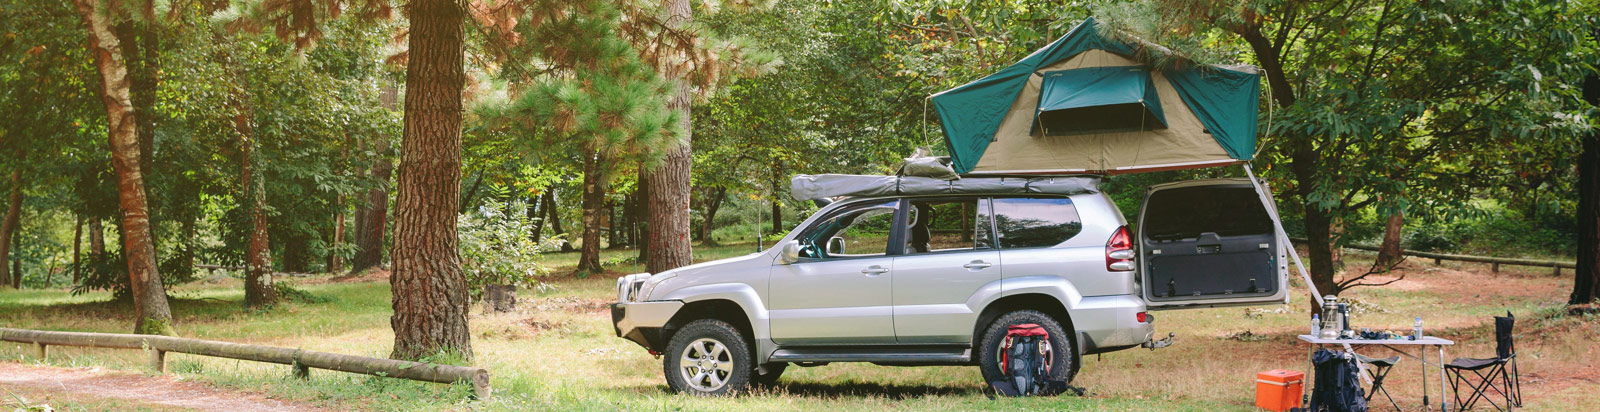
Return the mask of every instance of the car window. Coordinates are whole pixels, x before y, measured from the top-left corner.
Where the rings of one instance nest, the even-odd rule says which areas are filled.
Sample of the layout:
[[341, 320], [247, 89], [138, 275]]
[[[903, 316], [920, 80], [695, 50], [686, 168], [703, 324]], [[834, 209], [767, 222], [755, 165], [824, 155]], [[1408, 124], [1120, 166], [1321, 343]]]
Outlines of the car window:
[[801, 245], [801, 256], [811, 258], [847, 258], [885, 255], [894, 221], [894, 216], [899, 204], [897, 199], [849, 206], [819, 221], [805, 231], [799, 238]]
[[905, 228], [906, 247], [904, 252], [908, 254], [964, 250], [991, 249], [989, 209], [987, 199], [967, 198], [959, 199], [920, 199], [912, 201]]
[[1145, 207], [1143, 232], [1147, 238], [1160, 241], [1197, 238], [1203, 233], [1211, 232], [1223, 236], [1267, 234], [1275, 232], [1271, 220], [1253, 187], [1221, 187], [1199, 186], [1159, 190], [1150, 195]]
[[1055, 246], [1082, 231], [1082, 224], [1074, 206], [1070, 199], [1064, 198], [996, 198], [992, 200], [995, 225], [1001, 247], [1006, 249]]

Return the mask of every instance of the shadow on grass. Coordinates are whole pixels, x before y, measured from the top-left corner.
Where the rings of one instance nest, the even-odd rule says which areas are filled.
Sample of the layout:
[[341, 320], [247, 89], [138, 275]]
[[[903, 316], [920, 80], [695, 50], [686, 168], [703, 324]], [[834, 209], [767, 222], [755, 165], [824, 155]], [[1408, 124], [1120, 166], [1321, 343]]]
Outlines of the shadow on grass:
[[929, 396], [949, 396], [953, 395], [976, 396], [984, 394], [981, 389], [973, 387], [919, 384], [905, 385], [854, 381], [833, 383], [834, 382], [787, 382], [781, 381], [773, 387], [760, 387], [753, 393], [780, 394], [825, 398], [848, 397], [879, 397], [894, 400], [914, 399]]
[[[856, 381], [842, 382], [781, 382], [772, 386], [755, 386], [741, 396], [768, 397], [783, 396], [809, 397], [829, 399], [846, 398], [880, 398], [892, 400], [908, 400], [931, 396], [979, 396], [985, 394], [981, 389], [970, 387], [959, 387], [944, 385], [889, 385]], [[641, 394], [658, 393], [669, 395], [676, 395], [666, 384], [621, 387], [623, 391]]]
[[[56, 320], [88, 319], [125, 321], [130, 323], [134, 316], [133, 302], [129, 299], [119, 300], [111, 299], [86, 302], [58, 303], [38, 305], [32, 304], [14, 304], [0, 305], [0, 311], [12, 313], [31, 312], [46, 324], [52, 324]], [[192, 319], [213, 320], [225, 319], [240, 313], [249, 311], [238, 302], [212, 298], [193, 299], [168, 296], [168, 301], [175, 317]]]

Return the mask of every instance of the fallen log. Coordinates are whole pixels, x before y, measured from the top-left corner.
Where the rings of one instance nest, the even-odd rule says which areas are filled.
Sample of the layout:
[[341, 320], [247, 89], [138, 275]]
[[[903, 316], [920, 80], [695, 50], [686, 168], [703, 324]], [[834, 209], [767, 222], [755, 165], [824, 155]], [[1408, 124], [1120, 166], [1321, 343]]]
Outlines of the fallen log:
[[159, 372], [165, 372], [165, 353], [170, 352], [291, 365], [297, 377], [305, 378], [312, 368], [411, 380], [441, 383], [469, 382], [473, 387], [475, 395], [480, 399], [489, 398], [491, 390], [488, 370], [481, 368], [456, 366], [366, 357], [287, 348], [152, 335], [46, 331], [20, 329], [0, 328], [0, 341], [34, 344], [37, 356], [46, 357], [48, 346], [73, 346], [124, 349], [143, 349], [150, 353], [151, 367]]
[[[1488, 263], [1493, 265], [1493, 271], [1498, 272], [1498, 265], [1511, 265], [1541, 267], [1550, 267], [1555, 269], [1555, 274], [1559, 276], [1561, 268], [1575, 269], [1577, 263], [1549, 260], [1492, 257], [1403, 250], [1403, 255], [1434, 259], [1436, 264], [1443, 260], [1447, 260], [1480, 263]], [[1341, 246], [1344, 248], [1378, 252], [1378, 247], [1365, 245], [1347, 244]], [[1297, 243], [1306, 243], [1307, 239], [1299, 238], [1290, 239]]]

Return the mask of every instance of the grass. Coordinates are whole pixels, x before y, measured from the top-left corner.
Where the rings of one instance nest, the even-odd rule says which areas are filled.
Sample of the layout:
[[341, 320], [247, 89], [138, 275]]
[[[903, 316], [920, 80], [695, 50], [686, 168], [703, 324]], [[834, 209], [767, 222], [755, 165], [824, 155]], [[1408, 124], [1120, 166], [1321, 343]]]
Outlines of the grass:
[[[1159, 351], [1132, 350], [1087, 357], [1077, 383], [1093, 394], [1084, 398], [989, 399], [974, 367], [885, 367], [866, 364], [837, 364], [815, 368], [790, 368], [778, 386], [731, 399], [703, 399], [667, 393], [659, 361], [632, 343], [615, 337], [604, 305], [614, 296], [612, 276], [569, 277], [576, 253], [546, 255], [546, 263], [557, 268], [550, 288], [522, 291], [518, 312], [488, 315], [475, 307], [471, 321], [477, 365], [492, 370], [495, 395], [488, 401], [471, 400], [468, 386], [424, 383], [314, 370], [308, 380], [293, 379], [287, 366], [170, 353], [169, 372], [186, 379], [344, 410], [830, 410], [1253, 410], [1254, 372], [1280, 368], [1304, 371], [1306, 349], [1291, 340], [1307, 326], [1302, 316], [1306, 300], [1298, 288], [1290, 306], [1190, 310], [1158, 312], [1157, 331], [1178, 333], [1176, 345]], [[1355, 316], [1358, 325], [1409, 331], [1412, 316], [1422, 315], [1431, 333], [1459, 339], [1450, 356], [1483, 356], [1494, 351], [1487, 317], [1509, 309], [1519, 314], [1519, 345], [1529, 410], [1583, 410], [1600, 400], [1599, 338], [1594, 317], [1559, 317], [1557, 309], [1571, 281], [1509, 270], [1492, 277], [1486, 267], [1424, 265], [1419, 262], [1407, 265], [1407, 280], [1387, 288], [1363, 288], [1346, 293], [1383, 310]], [[175, 323], [182, 336], [382, 357], [391, 349], [389, 286], [385, 281], [338, 283], [317, 277], [295, 286], [326, 301], [284, 303], [268, 312], [241, 309], [242, 287], [233, 279], [203, 281], [173, 288]], [[127, 333], [133, 323], [128, 306], [106, 302], [106, 294], [71, 295], [67, 290], [0, 291], [0, 325], [19, 328]], [[56, 347], [46, 364], [141, 371], [145, 358], [137, 351]], [[1421, 394], [1416, 363], [1407, 359], [1391, 376], [1389, 386], [1397, 399], [1414, 404]], [[696, 261], [753, 253], [753, 244], [695, 248]], [[88, 409], [129, 409], [106, 401], [34, 393], [28, 399], [49, 397]], [[0, 343], [0, 360], [33, 363], [30, 347]], [[604, 251], [601, 260], [620, 262], [637, 253], [631, 250]], [[1246, 342], [1223, 337], [1246, 330], [1265, 339]], [[608, 267], [619, 274], [643, 270], [629, 262]]]

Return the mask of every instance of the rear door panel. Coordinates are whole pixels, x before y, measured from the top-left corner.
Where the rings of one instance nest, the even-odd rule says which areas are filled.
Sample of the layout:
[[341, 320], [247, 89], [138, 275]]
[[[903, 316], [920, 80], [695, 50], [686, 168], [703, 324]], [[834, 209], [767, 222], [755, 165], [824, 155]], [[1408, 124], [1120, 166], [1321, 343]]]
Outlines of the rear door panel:
[[1144, 297], [1151, 308], [1205, 307], [1283, 303], [1287, 300], [1287, 273], [1283, 264], [1283, 248], [1277, 240], [1273, 223], [1253, 186], [1245, 179], [1219, 179], [1176, 183], [1152, 187], [1146, 196], [1138, 224], [1139, 269]]

